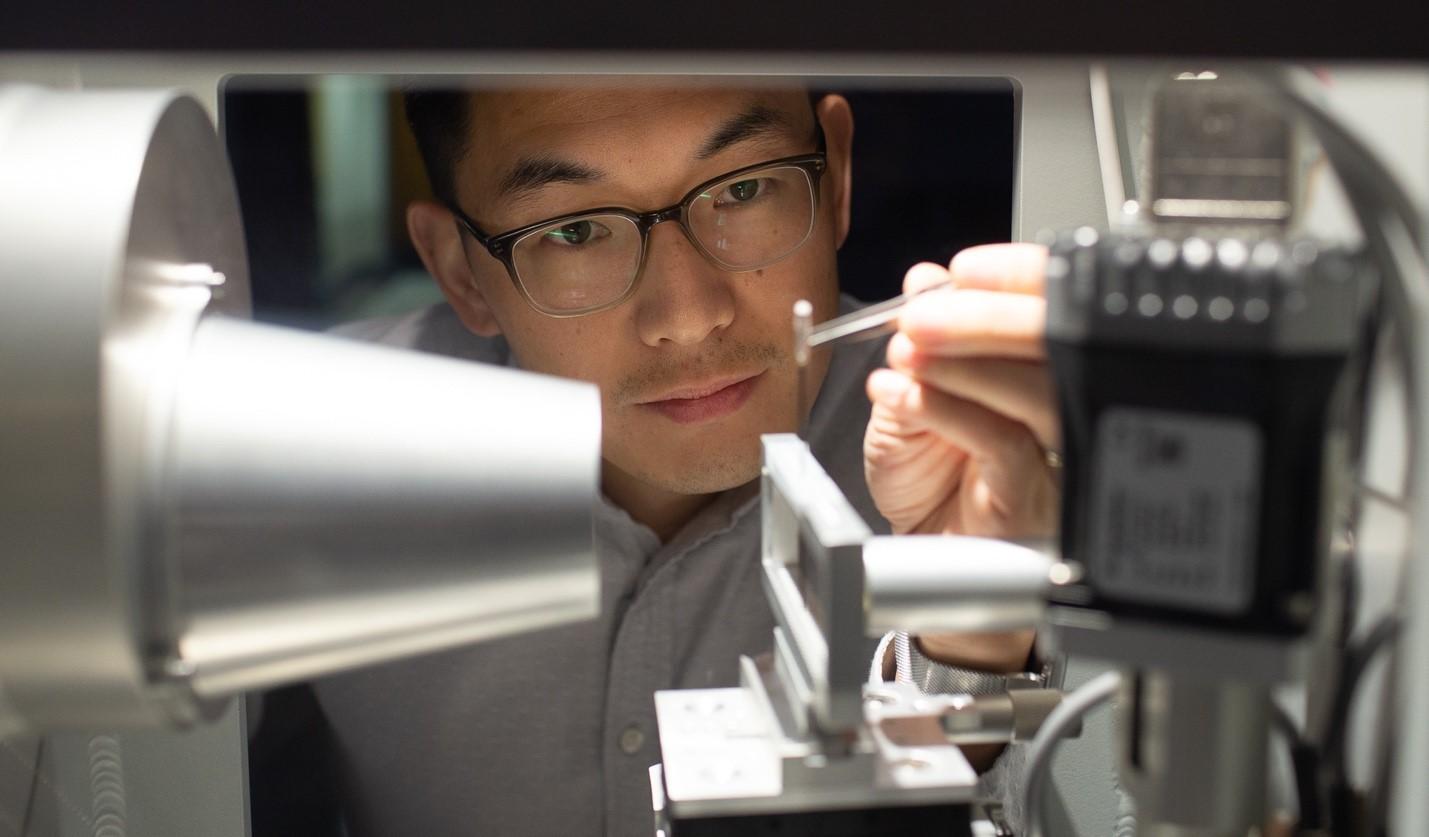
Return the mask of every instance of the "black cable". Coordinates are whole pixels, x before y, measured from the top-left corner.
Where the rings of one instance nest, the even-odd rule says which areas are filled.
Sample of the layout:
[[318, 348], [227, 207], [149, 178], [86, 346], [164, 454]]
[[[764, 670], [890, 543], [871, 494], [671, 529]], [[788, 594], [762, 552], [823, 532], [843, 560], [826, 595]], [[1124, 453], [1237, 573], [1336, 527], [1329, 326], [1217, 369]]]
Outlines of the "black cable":
[[1271, 699], [1271, 718], [1273, 725], [1286, 741], [1294, 773], [1299, 813], [1299, 830], [1319, 830], [1324, 817], [1323, 800], [1318, 783], [1319, 767], [1319, 753], [1313, 745], [1309, 744], [1281, 705]]
[[21, 824], [21, 835], [30, 835], [30, 826], [34, 812], [38, 788], [41, 782], [42, 761], [45, 753], [46, 737], [41, 737], [37, 745], [34, 758], [33, 773]]
[[1393, 783], [1395, 722], [1398, 712], [1396, 697], [1399, 693], [1398, 683], [1401, 660], [1391, 656], [1386, 665], [1383, 687], [1379, 696], [1379, 714], [1375, 731], [1375, 751], [1377, 758], [1372, 772], [1367, 800], [1367, 806], [1373, 817], [1370, 833], [1382, 835], [1387, 833], [1391, 807], [1391, 788]]
[[1336, 782], [1347, 782], [1347, 749], [1345, 745], [1351, 704], [1363, 674], [1379, 651], [1388, 645], [1397, 634], [1401, 620], [1393, 613], [1382, 618], [1363, 638], [1346, 648], [1330, 712], [1324, 754], [1326, 763], [1334, 767]]
[[1343, 592], [1342, 609], [1337, 640], [1338, 647], [1345, 648], [1350, 644], [1353, 629], [1361, 602], [1361, 592], [1355, 557], [1357, 553], [1351, 548], [1350, 555], [1340, 566], [1340, 582]]
[[1329, 814], [1332, 833], [1348, 833], [1361, 818], [1362, 807], [1359, 796], [1349, 782], [1347, 736], [1350, 723], [1350, 710], [1357, 688], [1370, 664], [1379, 651], [1391, 644], [1400, 627], [1400, 618], [1393, 613], [1383, 618], [1364, 636], [1346, 649], [1331, 708], [1323, 755], [1324, 761], [1333, 771], [1329, 785]]

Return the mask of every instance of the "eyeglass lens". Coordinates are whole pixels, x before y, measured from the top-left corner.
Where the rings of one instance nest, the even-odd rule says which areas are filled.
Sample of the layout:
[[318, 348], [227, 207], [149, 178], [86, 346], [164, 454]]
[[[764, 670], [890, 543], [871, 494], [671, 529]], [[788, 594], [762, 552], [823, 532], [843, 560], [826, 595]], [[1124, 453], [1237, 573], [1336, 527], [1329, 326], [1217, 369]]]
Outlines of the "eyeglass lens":
[[[746, 270], [764, 266], [789, 255], [807, 239], [814, 223], [814, 186], [801, 168], [786, 165], [744, 174], [705, 189], [687, 205], [686, 221], [693, 238], [709, 258], [727, 269]], [[520, 238], [511, 251], [518, 278], [534, 303], [550, 311], [576, 312], [609, 304], [623, 296], [635, 280], [641, 263], [642, 236], [636, 221], [623, 215], [598, 214], [568, 218]]]

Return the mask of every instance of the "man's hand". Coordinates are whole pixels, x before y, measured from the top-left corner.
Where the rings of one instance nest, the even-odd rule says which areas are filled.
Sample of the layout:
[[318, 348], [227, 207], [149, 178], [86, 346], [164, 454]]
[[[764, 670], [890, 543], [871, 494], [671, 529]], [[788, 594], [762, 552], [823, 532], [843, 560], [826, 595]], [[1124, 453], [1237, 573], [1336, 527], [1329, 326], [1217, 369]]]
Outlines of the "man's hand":
[[[1013, 244], [975, 247], [958, 254], [948, 270], [932, 264], [918, 264], [907, 273], [904, 292], [915, 292], [952, 276], [951, 286], [916, 296], [904, 310], [888, 349], [889, 369], [875, 371], [866, 385], [874, 406], [865, 439], [865, 470], [874, 501], [896, 533], [957, 534], [1014, 538], [1048, 537], [1056, 530], [1059, 501], [1057, 478], [1045, 452], [1059, 449], [1057, 416], [1043, 339], [1046, 307], [1043, 292], [1046, 250], [1038, 245]], [[915, 639], [925, 655], [944, 663], [994, 672], [1020, 671], [1031, 653], [1032, 630], [1003, 633], [920, 636]]]
[[918, 264], [907, 273], [904, 292], [914, 292], [952, 276], [952, 286], [916, 296], [905, 308], [888, 349], [889, 369], [877, 370], [866, 385], [874, 406], [865, 439], [866, 476], [875, 502], [896, 533], [964, 534], [997, 537], [1042, 537], [1054, 533], [1059, 502], [1056, 478], [1045, 452], [1058, 449], [1058, 422], [1043, 340], [1046, 306], [1042, 294], [1047, 251], [1036, 244], [978, 246], [959, 253], [948, 270], [932, 264]]

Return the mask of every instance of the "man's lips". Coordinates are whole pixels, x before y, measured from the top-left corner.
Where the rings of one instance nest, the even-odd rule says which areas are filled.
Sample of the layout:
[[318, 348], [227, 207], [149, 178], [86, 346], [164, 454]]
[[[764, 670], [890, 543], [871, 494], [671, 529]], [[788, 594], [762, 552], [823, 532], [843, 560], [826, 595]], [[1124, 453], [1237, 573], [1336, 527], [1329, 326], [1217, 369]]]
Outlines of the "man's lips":
[[678, 423], [687, 424], [711, 420], [737, 411], [747, 400], [754, 387], [763, 375], [762, 371], [753, 375], [744, 375], [726, 378], [716, 381], [672, 389], [656, 398], [641, 402], [638, 406], [653, 410]]

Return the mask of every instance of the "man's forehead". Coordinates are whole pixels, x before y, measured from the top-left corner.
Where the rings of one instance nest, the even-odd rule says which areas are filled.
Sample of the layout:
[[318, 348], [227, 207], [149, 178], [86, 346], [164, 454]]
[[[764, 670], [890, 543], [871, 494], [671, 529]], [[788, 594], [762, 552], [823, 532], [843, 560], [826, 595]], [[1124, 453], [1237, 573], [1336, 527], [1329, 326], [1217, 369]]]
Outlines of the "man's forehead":
[[668, 86], [621, 86], [612, 87], [540, 88], [477, 91], [472, 95], [469, 125], [471, 145], [487, 153], [525, 153], [535, 146], [583, 143], [618, 142], [656, 132], [664, 142], [695, 142], [713, 127], [738, 114], [759, 108], [788, 115], [791, 129], [813, 128], [806, 91], [799, 89], [751, 89]]

